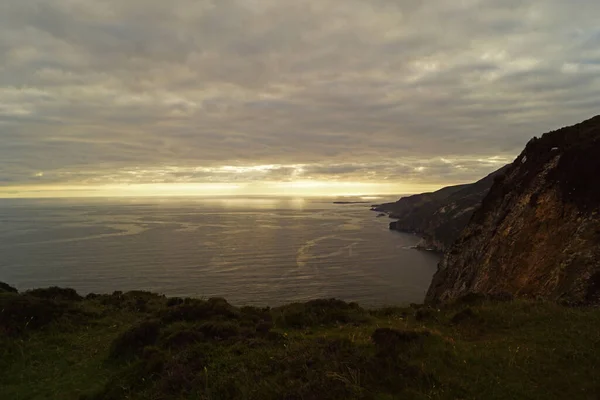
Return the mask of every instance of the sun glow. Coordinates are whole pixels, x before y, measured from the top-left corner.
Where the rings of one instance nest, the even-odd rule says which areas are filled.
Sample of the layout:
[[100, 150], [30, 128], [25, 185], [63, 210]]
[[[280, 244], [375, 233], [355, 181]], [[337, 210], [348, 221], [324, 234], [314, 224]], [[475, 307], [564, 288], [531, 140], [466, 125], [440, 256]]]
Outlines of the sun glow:
[[405, 193], [413, 193], [437, 189], [441, 185], [408, 185], [384, 183], [347, 182], [310, 180], [300, 180], [296, 181], [277, 181], [242, 183], [163, 183], [129, 184], [85, 185], [44, 185], [12, 186], [0, 188], [0, 198], [55, 198], [78, 197], [165, 197], [188, 196], [251, 196], [255, 195], [292, 196], [362, 196]]

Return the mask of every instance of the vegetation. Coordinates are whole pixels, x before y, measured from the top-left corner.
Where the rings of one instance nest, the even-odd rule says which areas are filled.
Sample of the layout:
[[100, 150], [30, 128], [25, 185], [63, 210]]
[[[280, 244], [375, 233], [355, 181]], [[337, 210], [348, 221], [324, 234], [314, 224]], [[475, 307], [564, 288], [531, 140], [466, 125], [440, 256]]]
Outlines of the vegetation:
[[276, 308], [236, 307], [219, 298], [205, 300], [169, 298], [146, 292], [114, 293], [110, 295], [90, 295], [82, 298], [72, 291], [49, 288], [19, 294], [6, 289], [0, 296], [0, 398], [10, 399], [402, 399], [595, 399], [600, 391], [600, 330], [600, 309], [576, 308], [550, 303], [470, 296], [438, 309], [417, 305], [366, 310], [356, 304], [333, 300], [318, 300]]

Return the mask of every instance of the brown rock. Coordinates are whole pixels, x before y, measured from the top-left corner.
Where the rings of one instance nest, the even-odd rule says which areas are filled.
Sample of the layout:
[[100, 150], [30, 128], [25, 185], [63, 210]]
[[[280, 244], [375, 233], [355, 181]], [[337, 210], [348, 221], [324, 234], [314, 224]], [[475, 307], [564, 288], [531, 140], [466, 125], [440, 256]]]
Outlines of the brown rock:
[[454, 299], [471, 292], [487, 294], [507, 293], [522, 297], [538, 297], [580, 303], [598, 303], [600, 295], [600, 115], [580, 124], [548, 133], [539, 139], [532, 139], [502, 177], [497, 179], [468, 225], [441, 262], [427, 294], [426, 301], [432, 303]]

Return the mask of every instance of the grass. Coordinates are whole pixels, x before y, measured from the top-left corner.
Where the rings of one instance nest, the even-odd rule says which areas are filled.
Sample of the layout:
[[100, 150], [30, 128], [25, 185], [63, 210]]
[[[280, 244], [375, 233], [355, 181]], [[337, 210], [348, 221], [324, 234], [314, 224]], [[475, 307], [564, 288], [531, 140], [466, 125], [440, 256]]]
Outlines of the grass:
[[22, 294], [5, 291], [0, 297], [0, 399], [11, 399], [377, 399], [599, 399], [600, 386], [600, 310], [593, 308], [571, 308], [547, 302], [502, 301], [479, 298], [470, 298], [436, 309], [418, 306], [366, 310], [355, 304], [332, 300], [316, 300], [277, 308], [233, 307], [223, 299], [170, 299], [147, 292], [114, 293], [110, 295], [90, 295], [83, 299], [71, 292], [50, 288]]

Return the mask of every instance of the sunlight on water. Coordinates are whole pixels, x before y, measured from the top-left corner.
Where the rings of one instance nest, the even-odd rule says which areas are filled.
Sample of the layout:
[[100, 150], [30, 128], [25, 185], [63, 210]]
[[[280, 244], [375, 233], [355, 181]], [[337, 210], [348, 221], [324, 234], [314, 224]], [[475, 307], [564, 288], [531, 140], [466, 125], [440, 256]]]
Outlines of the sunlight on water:
[[250, 198], [107, 199], [31, 200], [0, 200], [0, 280], [16, 285], [20, 289], [56, 285], [73, 287], [82, 293], [121, 290], [151, 290], [178, 296], [222, 296], [237, 304], [272, 305], [321, 297], [335, 297], [368, 305], [395, 304], [421, 301], [436, 267], [438, 255], [409, 249], [419, 241], [417, 237], [387, 230], [388, 219], [375, 217], [368, 204], [332, 205], [334, 199], [270, 198]]

